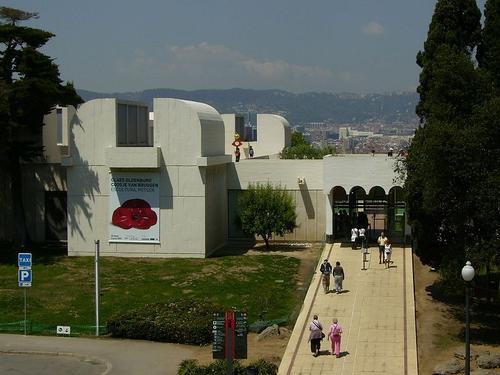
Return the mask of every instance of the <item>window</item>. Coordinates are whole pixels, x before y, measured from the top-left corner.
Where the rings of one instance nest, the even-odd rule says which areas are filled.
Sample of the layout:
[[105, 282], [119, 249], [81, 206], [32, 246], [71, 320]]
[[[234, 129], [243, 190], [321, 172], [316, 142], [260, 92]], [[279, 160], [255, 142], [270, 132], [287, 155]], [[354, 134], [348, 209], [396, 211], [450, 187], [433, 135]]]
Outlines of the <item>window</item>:
[[57, 108], [56, 111], [56, 140], [57, 144], [62, 145], [63, 143], [63, 113], [62, 108]]
[[147, 107], [131, 104], [118, 104], [117, 113], [117, 146], [148, 146], [148, 112]]

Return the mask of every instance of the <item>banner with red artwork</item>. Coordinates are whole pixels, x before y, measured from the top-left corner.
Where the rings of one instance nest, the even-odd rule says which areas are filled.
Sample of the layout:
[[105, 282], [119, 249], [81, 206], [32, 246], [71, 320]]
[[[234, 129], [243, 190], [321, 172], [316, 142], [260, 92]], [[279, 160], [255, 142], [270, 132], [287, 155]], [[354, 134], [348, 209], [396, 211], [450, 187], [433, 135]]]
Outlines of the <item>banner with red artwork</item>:
[[110, 214], [109, 235], [109, 242], [159, 243], [159, 173], [123, 172], [112, 172], [110, 175], [110, 187], [109, 210]]

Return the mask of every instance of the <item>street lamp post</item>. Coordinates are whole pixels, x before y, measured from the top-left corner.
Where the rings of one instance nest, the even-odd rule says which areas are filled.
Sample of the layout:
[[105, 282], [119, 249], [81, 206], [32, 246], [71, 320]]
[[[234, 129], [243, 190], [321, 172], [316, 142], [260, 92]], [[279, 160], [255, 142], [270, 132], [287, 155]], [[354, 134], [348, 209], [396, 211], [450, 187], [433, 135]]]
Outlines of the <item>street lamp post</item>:
[[465, 342], [465, 370], [464, 375], [470, 375], [470, 338], [469, 333], [470, 329], [469, 312], [469, 290], [470, 282], [474, 277], [475, 272], [472, 266], [470, 261], [467, 261], [465, 266], [462, 269], [461, 273], [462, 277], [466, 283], [465, 292], [465, 307], [466, 319]]

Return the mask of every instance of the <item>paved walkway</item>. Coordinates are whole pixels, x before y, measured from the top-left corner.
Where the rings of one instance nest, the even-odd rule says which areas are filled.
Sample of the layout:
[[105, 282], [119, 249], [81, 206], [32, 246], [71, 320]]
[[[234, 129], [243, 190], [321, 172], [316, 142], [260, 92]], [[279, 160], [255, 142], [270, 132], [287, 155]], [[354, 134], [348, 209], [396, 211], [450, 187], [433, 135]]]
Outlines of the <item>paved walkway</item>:
[[[321, 286], [319, 266], [310, 286], [279, 369], [279, 375], [359, 375], [363, 374], [408, 375], [418, 375], [417, 360], [413, 274], [411, 248], [394, 248], [392, 256], [393, 263], [391, 268], [387, 269], [378, 262], [378, 248], [372, 247], [367, 257], [366, 270], [362, 270], [362, 252], [335, 244], [326, 246], [320, 262], [327, 257], [333, 267], [335, 261], [340, 261], [345, 271], [344, 293], [340, 294], [330, 293], [325, 295]], [[337, 318], [343, 329], [341, 348], [342, 355], [339, 359], [331, 355], [330, 341], [322, 340], [322, 355], [316, 358], [311, 355], [308, 339], [309, 334], [308, 327], [314, 313], [318, 315], [326, 334], [333, 318]], [[334, 283], [332, 278], [331, 290]]]
[[182, 345], [135, 340], [101, 339], [87, 338], [31, 336], [0, 334], [0, 374], [52, 375], [59, 374], [106, 375], [110, 374], [131, 375], [145, 374], [152, 375], [173, 375], [177, 374], [179, 363], [186, 358], [193, 358], [192, 352]]

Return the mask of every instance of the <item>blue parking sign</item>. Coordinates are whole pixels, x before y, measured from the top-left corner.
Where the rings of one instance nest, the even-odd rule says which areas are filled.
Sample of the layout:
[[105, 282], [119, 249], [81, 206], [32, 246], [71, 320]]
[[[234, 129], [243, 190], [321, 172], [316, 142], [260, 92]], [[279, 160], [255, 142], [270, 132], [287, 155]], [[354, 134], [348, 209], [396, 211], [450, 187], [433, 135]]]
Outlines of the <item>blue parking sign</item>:
[[30, 269], [32, 266], [32, 254], [30, 253], [18, 253], [18, 265], [19, 269]]
[[18, 283], [19, 287], [31, 287], [32, 285], [32, 270], [30, 269], [19, 269], [18, 274]]

